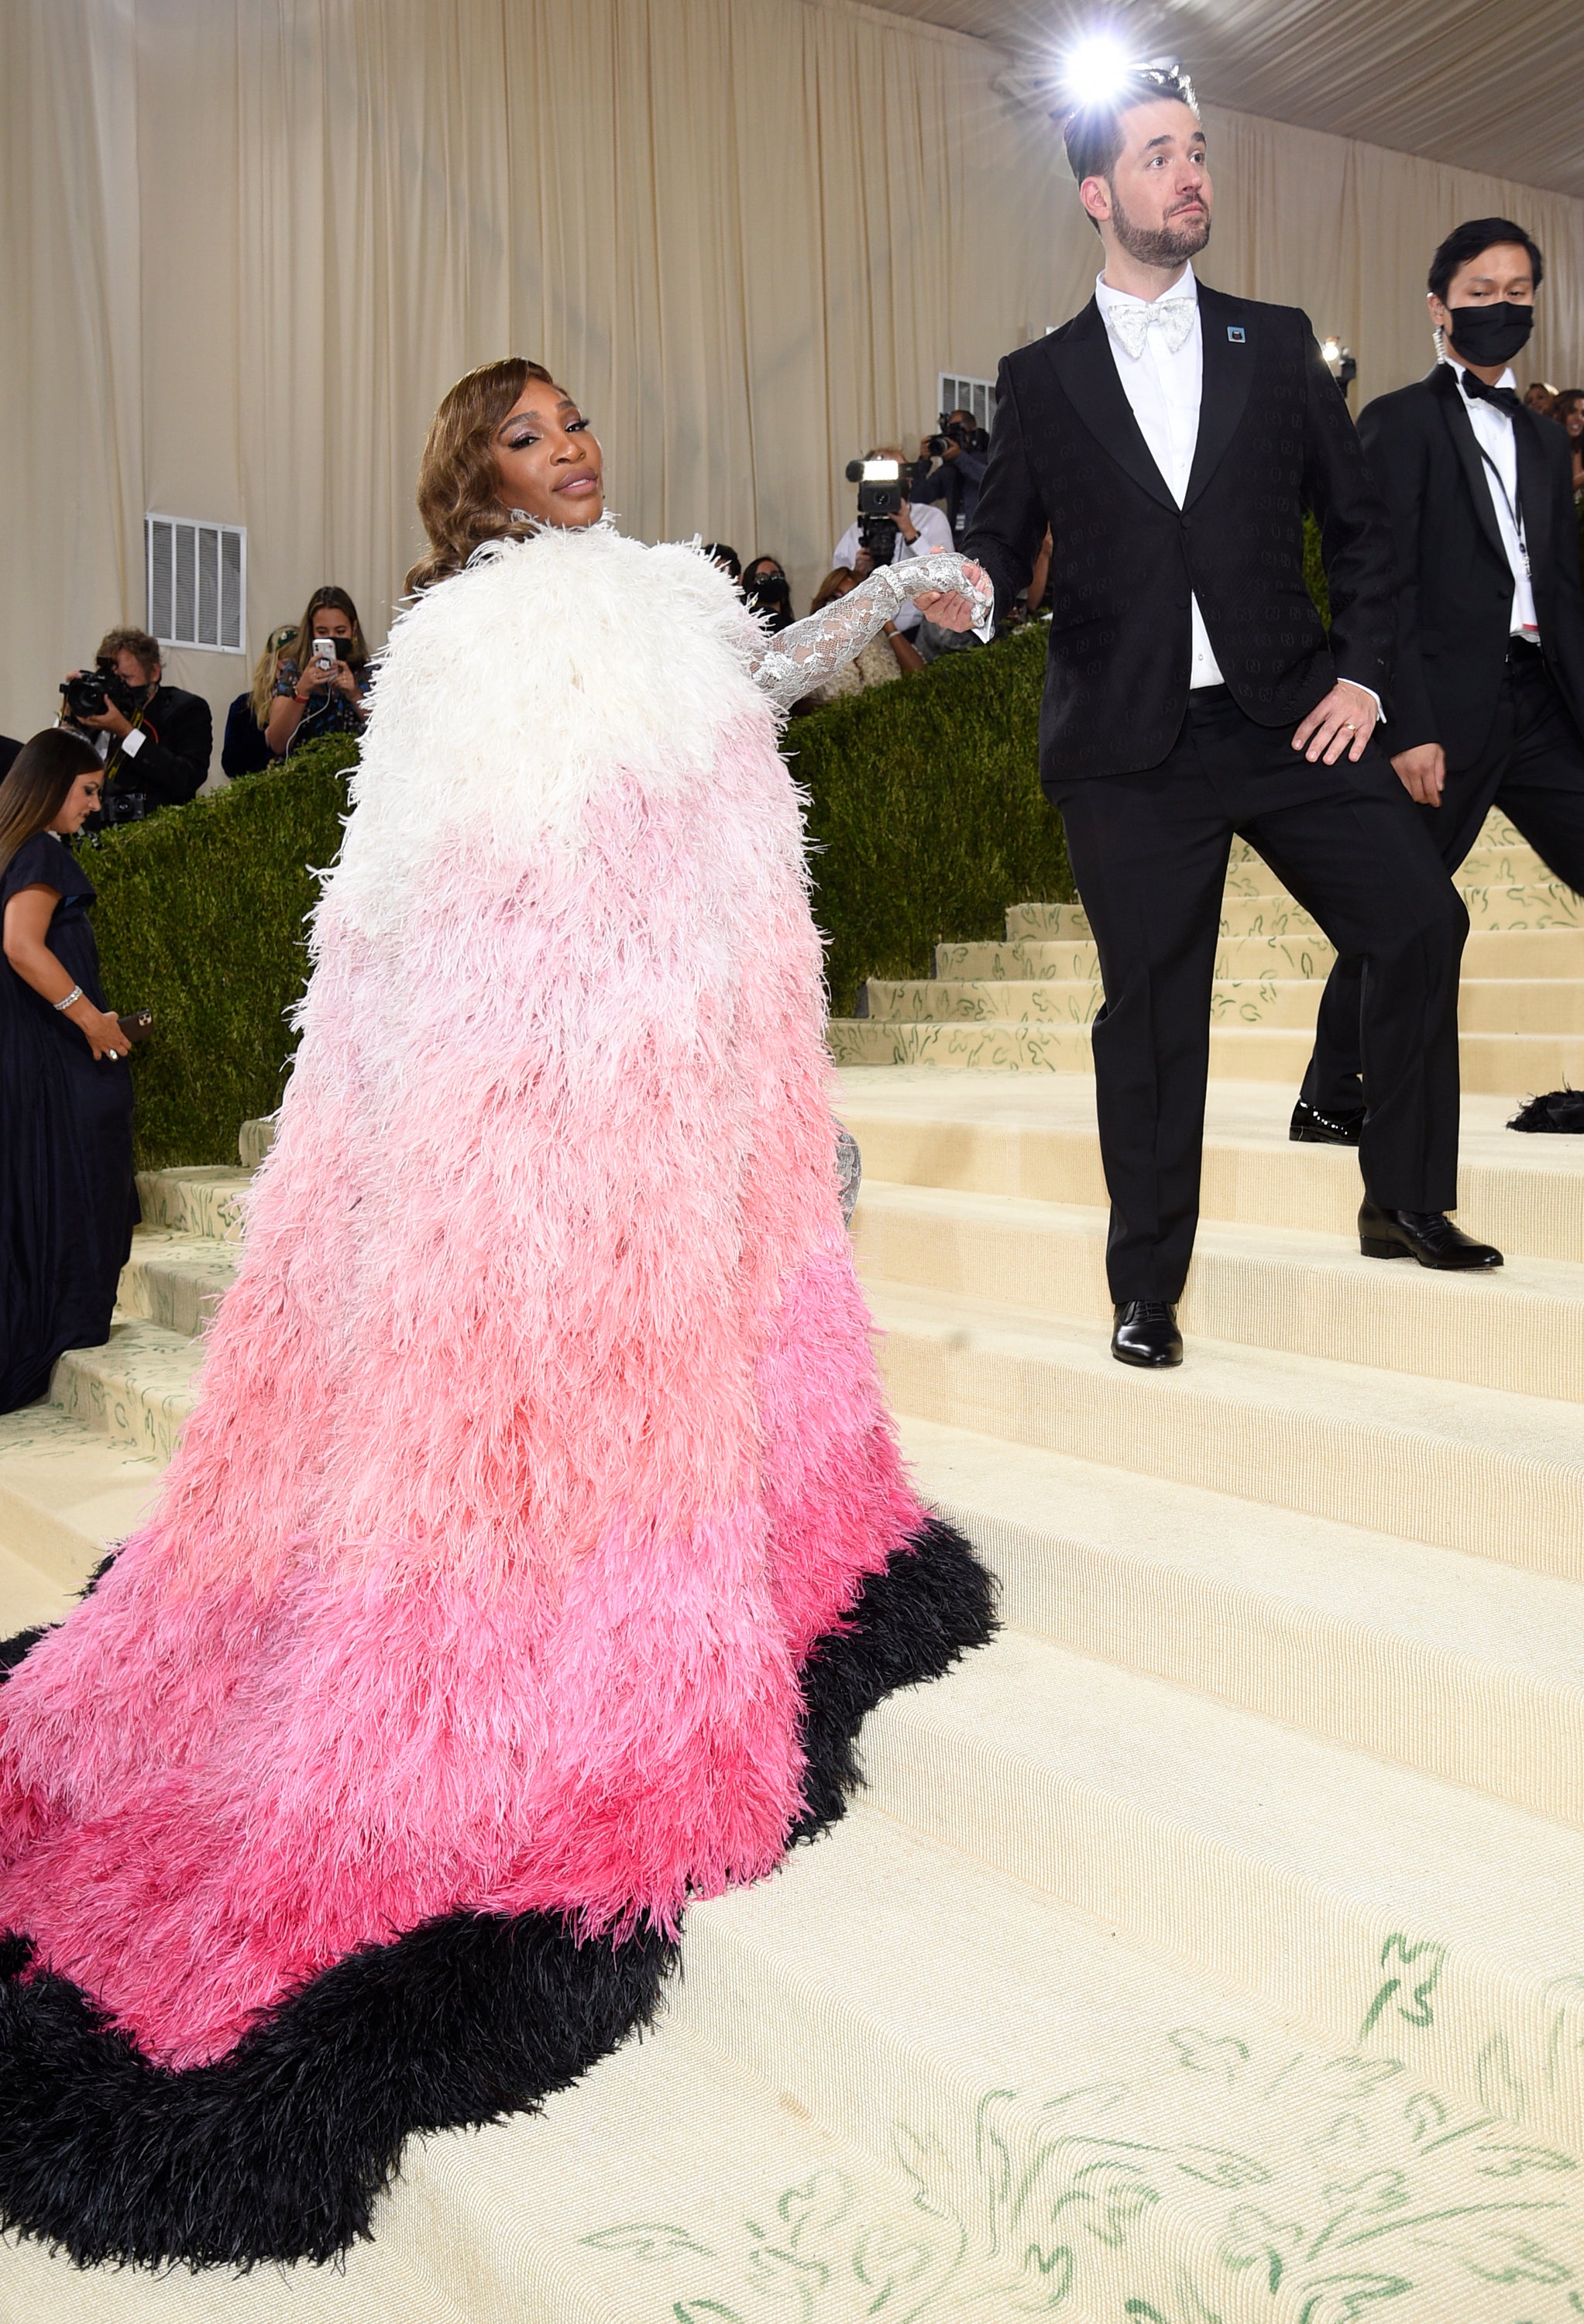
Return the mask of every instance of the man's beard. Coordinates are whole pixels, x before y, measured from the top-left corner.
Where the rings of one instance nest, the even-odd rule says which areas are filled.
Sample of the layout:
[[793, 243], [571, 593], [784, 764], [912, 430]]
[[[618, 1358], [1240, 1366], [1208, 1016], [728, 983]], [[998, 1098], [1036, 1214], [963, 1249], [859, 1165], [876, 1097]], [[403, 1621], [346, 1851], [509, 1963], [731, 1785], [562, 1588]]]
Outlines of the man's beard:
[[1111, 223], [1121, 249], [1139, 263], [1157, 267], [1179, 265], [1195, 256], [1207, 245], [1210, 235], [1210, 216], [1207, 208], [1185, 214], [1179, 224], [1147, 228], [1128, 217], [1113, 189]]

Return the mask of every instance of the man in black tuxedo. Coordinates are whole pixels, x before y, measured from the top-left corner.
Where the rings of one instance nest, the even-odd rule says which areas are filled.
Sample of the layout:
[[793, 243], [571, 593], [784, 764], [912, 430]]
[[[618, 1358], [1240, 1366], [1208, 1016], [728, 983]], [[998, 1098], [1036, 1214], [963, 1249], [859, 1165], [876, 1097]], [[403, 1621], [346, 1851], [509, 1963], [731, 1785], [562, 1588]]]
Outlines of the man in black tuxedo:
[[[1541, 251], [1521, 226], [1498, 217], [1460, 225], [1432, 260], [1428, 306], [1441, 341], [1441, 359], [1424, 378], [1373, 401], [1361, 415], [1358, 436], [1390, 514], [1398, 563], [1398, 648], [1388, 739], [1395, 767], [1450, 873], [1465, 860], [1492, 805], [1498, 805], [1565, 885], [1584, 890], [1584, 602], [1567, 434], [1520, 401], [1509, 362], [1528, 339], [1543, 266]], [[1366, 1118], [1359, 1046], [1361, 961], [1340, 956], [1322, 997], [1315, 1048], [1292, 1121], [1296, 1141], [1357, 1143]]]
[[[1363, 1141], [1362, 1250], [1443, 1267], [1499, 1265], [1500, 1254], [1453, 1227], [1458, 1124], [1457, 976], [1468, 916], [1390, 764], [1370, 740], [1392, 665], [1394, 574], [1388, 524], [1343, 401], [1301, 312], [1227, 297], [1196, 283], [1190, 263], [1210, 236], [1211, 188], [1192, 88], [1175, 68], [1137, 68], [1114, 102], [1076, 113], [1066, 125], [1067, 155], [1106, 255], [1095, 298], [1073, 321], [1002, 361], [990, 464], [964, 549], [991, 574], [1003, 604], [1024, 586], [1049, 527], [1053, 614], [1040, 735], [1042, 781], [1063, 812], [1076, 883], [1098, 944], [1106, 1002], [1092, 1029], [1100, 1135], [1112, 1209], [1108, 1253], [1117, 1357], [1147, 1366], [1182, 1360], [1175, 1315], [1196, 1227], [1211, 982], [1231, 835], [1244, 834], [1340, 946], [1368, 961], [1362, 1027], [1374, 1096]], [[1333, 616], [1329, 639], [1303, 585], [1304, 509], [1319, 519]]]

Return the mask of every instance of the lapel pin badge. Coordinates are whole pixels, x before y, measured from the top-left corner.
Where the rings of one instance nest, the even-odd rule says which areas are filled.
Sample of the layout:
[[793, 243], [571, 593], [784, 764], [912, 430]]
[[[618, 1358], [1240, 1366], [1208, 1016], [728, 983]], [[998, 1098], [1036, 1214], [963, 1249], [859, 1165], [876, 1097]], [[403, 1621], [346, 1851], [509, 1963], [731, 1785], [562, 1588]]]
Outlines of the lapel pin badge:
[[1227, 334], [1229, 341], [1234, 344], [1242, 345], [1246, 343], [1246, 332], [1242, 327], [1228, 326]]

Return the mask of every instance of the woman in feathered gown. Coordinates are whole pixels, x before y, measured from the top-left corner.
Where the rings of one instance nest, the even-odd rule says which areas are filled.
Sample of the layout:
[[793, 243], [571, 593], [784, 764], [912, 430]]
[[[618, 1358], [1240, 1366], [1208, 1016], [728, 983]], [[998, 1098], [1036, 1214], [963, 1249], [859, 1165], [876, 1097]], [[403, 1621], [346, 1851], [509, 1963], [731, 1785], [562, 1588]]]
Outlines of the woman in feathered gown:
[[603, 520], [599, 450], [580, 415], [540, 369], [514, 359], [468, 375], [444, 401], [426, 449], [419, 499], [432, 543], [379, 670], [342, 853], [317, 911], [301, 1036], [272, 1153], [257, 1178], [238, 1275], [209, 1333], [198, 1397], [154, 1514], [60, 1628], [11, 1644], [0, 1735], [0, 2218], [89, 2262], [327, 2257], [361, 2234], [410, 2135], [536, 2106], [642, 2022], [655, 2005], [686, 1901], [758, 1877], [840, 1810], [861, 1717], [889, 1687], [937, 1674], [990, 1628], [989, 1583], [963, 1541], [922, 1509], [899, 1463], [838, 1205], [820, 980], [796, 792], [777, 749], [778, 716], [912, 595], [961, 626], [982, 580], [952, 556], [888, 569], [813, 621], [767, 640], [695, 546], [642, 547]]

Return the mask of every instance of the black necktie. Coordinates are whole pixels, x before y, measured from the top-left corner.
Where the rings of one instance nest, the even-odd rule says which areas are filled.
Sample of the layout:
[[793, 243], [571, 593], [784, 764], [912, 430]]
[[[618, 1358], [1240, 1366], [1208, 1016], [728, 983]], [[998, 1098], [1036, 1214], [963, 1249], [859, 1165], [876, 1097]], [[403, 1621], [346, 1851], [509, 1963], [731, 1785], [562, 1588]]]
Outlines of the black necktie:
[[1517, 393], [1513, 388], [1487, 385], [1465, 368], [1460, 374], [1464, 394], [1471, 401], [1483, 401], [1493, 404], [1511, 418], [1525, 408]]

